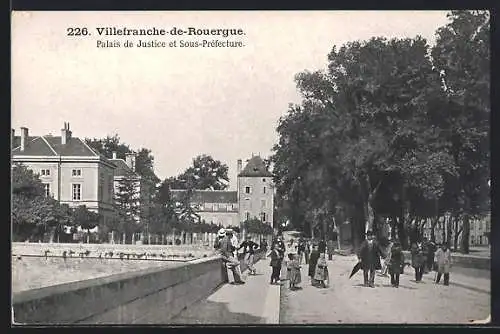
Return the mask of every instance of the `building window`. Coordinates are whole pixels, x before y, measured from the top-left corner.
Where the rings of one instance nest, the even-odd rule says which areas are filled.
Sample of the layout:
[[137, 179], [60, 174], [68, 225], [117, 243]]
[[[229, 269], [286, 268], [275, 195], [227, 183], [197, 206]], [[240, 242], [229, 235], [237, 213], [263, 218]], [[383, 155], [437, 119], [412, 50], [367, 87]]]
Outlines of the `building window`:
[[246, 194], [250, 194], [251, 189], [249, 188], [251, 187], [247, 186], [245, 188], [245, 192]]
[[263, 211], [260, 215], [261, 217], [261, 221], [264, 222], [266, 221], [266, 215]]
[[261, 208], [265, 208], [266, 206], [266, 200], [261, 200]]
[[263, 192], [265, 195], [266, 191], [266, 187], [263, 187]]
[[46, 183], [44, 185], [44, 192], [46, 197], [50, 197], [51, 196], [50, 189], [50, 184]]
[[82, 174], [82, 170], [80, 169], [73, 169], [72, 172], [72, 176], [75, 177], [80, 177]]
[[50, 169], [42, 169], [40, 173], [41, 176], [50, 176]]
[[249, 212], [245, 212], [245, 219], [246, 221], [250, 220], [250, 213]]
[[72, 184], [72, 200], [75, 201], [81, 200], [81, 184]]

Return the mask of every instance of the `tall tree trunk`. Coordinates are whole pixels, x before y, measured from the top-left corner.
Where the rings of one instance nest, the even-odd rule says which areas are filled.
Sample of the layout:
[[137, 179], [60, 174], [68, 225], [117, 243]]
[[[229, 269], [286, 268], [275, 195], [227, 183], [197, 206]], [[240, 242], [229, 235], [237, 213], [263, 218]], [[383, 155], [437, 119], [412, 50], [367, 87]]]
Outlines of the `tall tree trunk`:
[[453, 223], [453, 244], [453, 249], [456, 253], [458, 247], [459, 231], [459, 220], [457, 219], [455, 219]]
[[446, 223], [446, 242], [450, 245], [451, 245], [452, 239], [452, 224], [454, 220], [455, 219], [459, 219], [454, 215], [456, 214], [452, 214], [449, 218]]
[[470, 233], [470, 218], [468, 213], [464, 213], [466, 214], [463, 217], [463, 227], [461, 247], [461, 252], [464, 254], [468, 254], [470, 249], [469, 245]]
[[430, 233], [431, 242], [435, 243], [436, 242], [435, 229], [438, 222], [439, 218], [440, 217], [436, 216], [431, 220], [431, 229]]

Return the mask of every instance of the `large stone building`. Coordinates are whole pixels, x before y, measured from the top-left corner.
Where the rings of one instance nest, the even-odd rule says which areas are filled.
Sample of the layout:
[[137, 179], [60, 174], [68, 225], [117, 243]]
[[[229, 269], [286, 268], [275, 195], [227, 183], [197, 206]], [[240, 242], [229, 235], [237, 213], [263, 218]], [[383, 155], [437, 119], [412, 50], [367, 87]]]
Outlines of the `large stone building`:
[[16, 130], [12, 129], [11, 140], [11, 155], [12, 163], [21, 163], [38, 174], [45, 187], [46, 195], [51, 196], [63, 204], [67, 204], [73, 208], [84, 204], [90, 210], [99, 213], [104, 221], [112, 216], [113, 204], [113, 190], [115, 165], [110, 161], [96, 152], [78, 137], [73, 137], [69, 127], [69, 123], [65, 123], [60, 136], [43, 135], [39, 136], [30, 136], [28, 128], [22, 127], [20, 136], [14, 135]]
[[[12, 163], [21, 163], [38, 174], [45, 187], [46, 195], [54, 198], [62, 204], [68, 204], [72, 209], [83, 204], [90, 210], [100, 214], [103, 223], [112, 218], [115, 201], [115, 193], [118, 193], [120, 182], [126, 177], [132, 177], [135, 183], [136, 191], [134, 195], [137, 199], [137, 205], [144, 201], [147, 186], [135, 171], [135, 153], [127, 154], [125, 160], [117, 158], [115, 152], [110, 160], [104, 157], [87, 145], [84, 140], [73, 136], [68, 123], [64, 123], [60, 136], [45, 135], [39, 136], [29, 136], [29, 129], [22, 126], [20, 136], [14, 135], [16, 130], [12, 129], [11, 140], [11, 153]], [[135, 219], [140, 221], [139, 213]]]
[[[242, 161], [238, 159], [237, 182], [237, 191], [195, 190], [191, 198], [191, 205], [199, 216], [201, 221], [208, 223], [220, 224], [224, 226], [239, 226], [243, 222], [250, 219], [256, 218], [272, 226], [273, 222], [274, 194], [274, 189], [272, 181], [272, 175], [266, 167], [261, 157], [257, 155], [247, 161], [246, 167], [242, 168]], [[172, 195], [177, 201], [181, 201], [183, 195], [186, 190], [172, 190]]]

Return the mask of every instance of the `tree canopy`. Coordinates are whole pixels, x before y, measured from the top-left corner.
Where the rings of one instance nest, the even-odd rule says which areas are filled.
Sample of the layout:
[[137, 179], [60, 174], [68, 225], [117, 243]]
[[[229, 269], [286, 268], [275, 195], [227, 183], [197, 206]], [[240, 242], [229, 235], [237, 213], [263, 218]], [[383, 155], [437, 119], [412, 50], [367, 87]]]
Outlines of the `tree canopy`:
[[299, 105], [290, 105], [287, 115], [281, 118], [277, 130], [280, 138], [274, 149], [273, 161], [279, 211], [291, 220], [292, 224], [310, 234], [325, 234], [335, 216], [342, 215], [352, 223], [355, 245], [367, 229], [377, 230], [378, 215], [392, 216], [399, 225], [400, 237], [405, 244], [405, 230], [410, 218], [434, 217], [445, 211], [452, 211], [463, 216], [484, 213], [487, 209], [489, 169], [489, 25], [487, 12], [478, 11], [452, 11], [449, 16], [451, 22], [437, 31], [437, 43], [432, 49], [422, 37], [398, 39], [375, 37], [365, 41], [349, 42], [339, 48], [334, 46], [328, 57], [328, 71], [306, 71], [296, 74], [295, 81], [303, 99]]

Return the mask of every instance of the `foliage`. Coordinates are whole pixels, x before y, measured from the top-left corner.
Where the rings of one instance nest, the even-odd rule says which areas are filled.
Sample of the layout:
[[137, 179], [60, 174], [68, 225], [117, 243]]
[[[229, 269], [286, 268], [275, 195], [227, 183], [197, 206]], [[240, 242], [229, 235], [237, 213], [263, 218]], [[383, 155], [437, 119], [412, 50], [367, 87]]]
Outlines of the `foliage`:
[[412, 218], [434, 217], [447, 211], [459, 210], [466, 221], [468, 215], [482, 215], [489, 209], [488, 193], [485, 189], [489, 178], [489, 15], [481, 11], [454, 11], [449, 15], [451, 23], [437, 31], [437, 45], [431, 49], [421, 37], [389, 40], [379, 37], [364, 41], [349, 42], [339, 48], [334, 47], [328, 56], [328, 71], [305, 71], [296, 75], [297, 87], [303, 98], [301, 105], [289, 105], [288, 113], [281, 118], [277, 128], [279, 139], [272, 158], [277, 192], [277, 212], [290, 220], [293, 226], [311, 235], [328, 233], [334, 216], [341, 215], [352, 223], [355, 247], [367, 228], [377, 229], [377, 216], [383, 213], [390, 216], [397, 222], [403, 244]]
[[258, 234], [266, 235], [273, 234], [273, 228], [268, 224], [264, 223], [258, 219], [254, 218], [243, 222], [243, 227], [246, 231], [247, 233]]
[[218, 160], [213, 159], [210, 155], [203, 154], [198, 156], [193, 159], [193, 165], [187, 168], [183, 173], [176, 177], [168, 179], [164, 181], [170, 185], [171, 189], [189, 189], [208, 190], [206, 189], [215, 190], [225, 190], [228, 186], [229, 179], [228, 176], [228, 166], [222, 163]]

